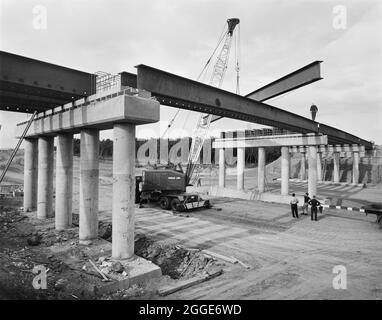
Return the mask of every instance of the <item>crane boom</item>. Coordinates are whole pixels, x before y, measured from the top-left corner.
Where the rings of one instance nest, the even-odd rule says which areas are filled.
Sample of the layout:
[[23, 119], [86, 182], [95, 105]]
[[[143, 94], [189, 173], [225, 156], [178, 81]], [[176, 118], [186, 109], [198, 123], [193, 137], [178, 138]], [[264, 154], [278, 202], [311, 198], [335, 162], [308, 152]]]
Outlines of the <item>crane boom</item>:
[[[189, 183], [200, 155], [201, 150], [208, 133], [209, 128], [211, 123], [212, 115], [210, 114], [205, 114], [201, 113], [199, 117], [197, 125], [194, 131], [186, 171], [187, 183]], [[220, 88], [223, 82], [228, 63], [231, 46], [235, 27], [239, 24], [240, 20], [237, 18], [227, 19], [227, 24], [228, 28], [225, 37], [224, 43], [221, 50], [216, 62], [210, 79], [210, 85]]]

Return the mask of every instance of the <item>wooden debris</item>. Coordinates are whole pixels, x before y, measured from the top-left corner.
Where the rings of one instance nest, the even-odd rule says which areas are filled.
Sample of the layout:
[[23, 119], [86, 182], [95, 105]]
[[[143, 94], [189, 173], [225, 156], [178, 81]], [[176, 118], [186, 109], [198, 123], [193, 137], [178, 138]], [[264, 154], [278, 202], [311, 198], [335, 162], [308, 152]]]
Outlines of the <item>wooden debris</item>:
[[251, 266], [248, 265], [243, 262], [232, 256], [231, 255], [232, 258], [237, 260], [238, 263], [247, 269], [251, 269]]
[[104, 281], [111, 281], [110, 279], [106, 277], [106, 276], [95, 264], [90, 258], [89, 261], [94, 268], [102, 277]]
[[206, 254], [215, 258], [220, 259], [227, 262], [234, 264], [238, 263], [238, 260], [236, 258], [232, 258], [213, 252], [212, 252], [208, 250], [205, 250], [201, 251], [205, 254]]
[[186, 266], [181, 273], [179, 277], [183, 277], [182, 276], [184, 273], [188, 268], [192, 262], [195, 258], [195, 256], [191, 258]]
[[185, 280], [179, 282], [174, 285], [169, 285], [158, 289], [158, 294], [161, 296], [166, 296], [173, 293], [187, 288], [206, 281], [216, 277], [222, 274], [223, 270], [221, 269], [211, 274], [207, 274], [202, 276], [198, 276]]

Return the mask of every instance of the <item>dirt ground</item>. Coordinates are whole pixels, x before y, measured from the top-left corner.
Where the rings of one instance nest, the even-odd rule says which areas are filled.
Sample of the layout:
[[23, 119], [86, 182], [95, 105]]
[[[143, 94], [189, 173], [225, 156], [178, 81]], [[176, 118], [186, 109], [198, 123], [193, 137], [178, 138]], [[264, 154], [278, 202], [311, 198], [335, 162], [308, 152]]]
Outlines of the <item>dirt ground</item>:
[[[213, 274], [222, 268], [222, 264], [212, 257], [207, 256], [198, 250], [189, 250], [181, 245], [176, 241], [166, 240], [155, 240], [144, 234], [136, 233], [135, 251], [136, 255], [151, 261], [160, 267], [162, 271], [162, 277], [146, 284], [136, 285], [110, 293], [99, 293], [97, 288], [103, 286], [101, 275], [94, 268], [89, 259], [113, 282], [128, 278], [128, 274], [120, 263], [111, 259], [110, 252], [97, 252], [96, 258], [88, 252], [89, 247], [80, 245], [78, 241], [78, 216], [74, 215], [73, 228], [63, 231], [55, 231], [54, 226], [54, 218], [43, 220], [35, 219], [36, 212], [26, 213], [19, 209], [22, 203], [22, 197], [0, 199], [0, 299], [103, 299], [108, 300], [131, 299], [155, 299], [159, 297], [157, 293], [158, 288], [201, 275]], [[32, 269], [43, 266], [47, 271], [47, 288], [43, 290], [36, 290], [33, 285], [33, 280], [37, 275]], [[110, 222], [104, 221], [99, 221], [99, 238], [112, 242], [112, 227]], [[65, 248], [63, 255], [60, 248]]]
[[[382, 231], [376, 223], [374, 215], [365, 215], [357, 212], [334, 210], [325, 210], [316, 223], [307, 216], [292, 219], [288, 205], [224, 198], [210, 199], [216, 209], [194, 211], [177, 216], [152, 204], [136, 210], [136, 253], [160, 265], [164, 274], [160, 280], [143, 287], [137, 287], [101, 297], [94, 294], [94, 286], [101, 281], [100, 276], [86, 262], [86, 253], [78, 249], [77, 256], [81, 261], [79, 269], [72, 269], [48, 251], [50, 246], [59, 243], [72, 243], [75, 248], [78, 244], [77, 230], [58, 234], [48, 223], [45, 227], [35, 221], [32, 212], [25, 217], [19, 209], [22, 205], [22, 198], [13, 198], [1, 203], [0, 230], [0, 298], [5, 299], [224, 299], [382, 299], [382, 254], [380, 247]], [[101, 236], [110, 240], [111, 203], [112, 161], [102, 161], [100, 165], [100, 205]], [[337, 194], [343, 205], [349, 204], [359, 205], [380, 200], [382, 193], [380, 184], [363, 189], [321, 187], [322, 192]], [[224, 272], [221, 276], [164, 297], [158, 296], [154, 291], [161, 285], [171, 284], [204, 272], [209, 272], [209, 268], [222, 268]], [[34, 274], [30, 272], [34, 265], [44, 264], [48, 269], [48, 290], [34, 290], [31, 284]], [[247, 269], [240, 265], [207, 258], [199, 252], [203, 248], [229, 257], [233, 256], [252, 268]], [[335, 266], [344, 266], [346, 270], [347, 289], [338, 290], [333, 288], [334, 270]], [[79, 189], [78, 159], [74, 161], [74, 213], [78, 213]], [[9, 183], [22, 181], [22, 171], [13, 169]], [[249, 168], [246, 173], [246, 186], [256, 180], [256, 172]], [[28, 245], [28, 239], [37, 233], [42, 242], [36, 246]], [[228, 181], [235, 182], [235, 171], [228, 172]], [[291, 184], [292, 188], [304, 190], [305, 185]], [[195, 262], [189, 263], [196, 255]], [[278, 184], [274, 181], [275, 191]]]

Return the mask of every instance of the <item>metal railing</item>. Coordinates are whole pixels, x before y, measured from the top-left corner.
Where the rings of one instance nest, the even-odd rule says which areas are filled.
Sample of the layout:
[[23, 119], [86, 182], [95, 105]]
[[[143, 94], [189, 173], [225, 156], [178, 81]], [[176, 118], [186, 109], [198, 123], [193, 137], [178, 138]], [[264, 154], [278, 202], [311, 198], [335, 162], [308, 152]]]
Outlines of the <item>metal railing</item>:
[[244, 130], [228, 131], [224, 132], [225, 135], [230, 134], [234, 135], [235, 133], [239, 138], [238, 132], [242, 132], [244, 133], [244, 137], [253, 137], [264, 136], [283, 135], [287, 135], [298, 134], [295, 132], [284, 129], [278, 128], [263, 128], [261, 129]]
[[121, 77], [119, 74], [115, 75], [108, 73], [100, 71], [97, 71], [95, 74], [97, 75], [96, 82], [96, 91], [97, 93], [110, 90], [116, 87], [121, 84]]

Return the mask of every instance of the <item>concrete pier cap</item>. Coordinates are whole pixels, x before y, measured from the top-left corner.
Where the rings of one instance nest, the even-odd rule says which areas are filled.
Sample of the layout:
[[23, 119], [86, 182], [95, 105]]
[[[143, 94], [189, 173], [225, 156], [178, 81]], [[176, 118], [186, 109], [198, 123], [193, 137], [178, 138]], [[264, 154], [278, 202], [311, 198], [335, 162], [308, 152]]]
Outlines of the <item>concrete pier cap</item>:
[[[158, 101], [150, 98], [145, 98], [125, 93], [100, 100], [91, 100], [91, 96], [87, 101], [76, 102], [71, 106], [64, 106], [61, 111], [46, 115], [42, 114], [38, 114], [28, 131], [26, 138], [31, 137], [37, 137], [41, 135], [56, 135], [60, 133], [67, 133], [78, 134], [84, 129], [91, 129], [102, 130], [113, 129], [115, 123], [132, 123], [136, 125], [158, 122], [160, 118], [160, 105]], [[23, 122], [17, 125], [15, 132], [17, 138], [21, 137], [27, 123]]]

